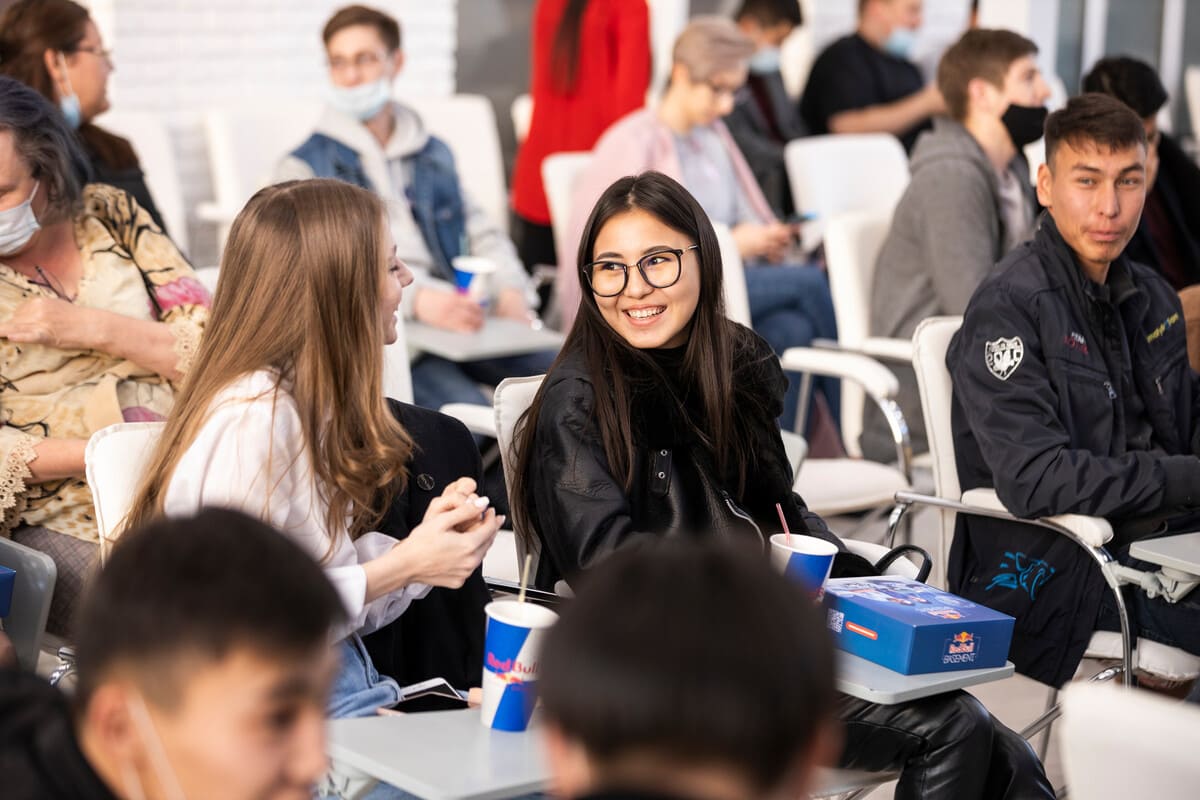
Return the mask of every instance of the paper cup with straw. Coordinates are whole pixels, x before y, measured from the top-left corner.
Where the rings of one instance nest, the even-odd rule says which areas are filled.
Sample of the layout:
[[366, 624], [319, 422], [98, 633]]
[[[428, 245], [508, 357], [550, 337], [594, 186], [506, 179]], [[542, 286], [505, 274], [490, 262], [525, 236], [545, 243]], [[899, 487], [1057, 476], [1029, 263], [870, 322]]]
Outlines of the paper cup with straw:
[[811, 536], [791, 534], [781, 504], [776, 503], [776, 507], [784, 532], [770, 537], [770, 559], [775, 568], [790, 578], [797, 581], [818, 601], [823, 597], [825, 583], [828, 578], [838, 547], [831, 542]]
[[524, 601], [525, 589], [529, 576], [531, 560], [526, 557], [519, 599], [493, 601], [485, 607], [487, 622], [482, 690], [481, 722], [486, 727], [507, 731], [524, 731], [528, 726], [535, 704], [541, 642], [546, 630], [557, 620], [558, 615], [548, 608]]

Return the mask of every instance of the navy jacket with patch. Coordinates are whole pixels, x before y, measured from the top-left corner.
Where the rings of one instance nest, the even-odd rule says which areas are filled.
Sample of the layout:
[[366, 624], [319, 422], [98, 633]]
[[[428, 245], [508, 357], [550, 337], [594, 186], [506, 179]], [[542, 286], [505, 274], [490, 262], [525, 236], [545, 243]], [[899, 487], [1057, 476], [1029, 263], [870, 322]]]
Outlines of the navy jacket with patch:
[[[993, 487], [1008, 510], [1025, 519], [1072, 512], [1108, 518], [1118, 533], [1110, 549], [1126, 544], [1131, 531], [1153, 531], [1154, 521], [1200, 505], [1200, 377], [1189, 368], [1181, 306], [1173, 289], [1151, 269], [1122, 258], [1112, 264], [1105, 287], [1087, 279], [1047, 213], [1043, 215], [1034, 239], [1010, 251], [974, 294], [946, 358], [955, 389], [952, 420], [961, 488]], [[1048, 531], [995, 519], [959, 516], [948, 567], [952, 591], [1018, 618], [1010, 657], [1022, 673], [1058, 687], [1072, 676], [1091, 636], [1105, 586], [1096, 566], [1078, 546]], [[1141, 411], [1139, 419], [1127, 419], [1130, 408]]]

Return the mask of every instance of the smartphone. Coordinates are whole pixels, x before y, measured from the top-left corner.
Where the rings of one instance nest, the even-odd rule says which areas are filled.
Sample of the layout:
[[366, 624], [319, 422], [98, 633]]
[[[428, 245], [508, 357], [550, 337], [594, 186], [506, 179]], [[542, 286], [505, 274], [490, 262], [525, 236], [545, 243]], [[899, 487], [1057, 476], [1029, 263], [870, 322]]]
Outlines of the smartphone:
[[456, 690], [443, 678], [433, 678], [422, 682], [401, 688], [401, 700], [391, 708], [395, 710], [408, 713], [463, 709], [468, 707], [466, 698]]

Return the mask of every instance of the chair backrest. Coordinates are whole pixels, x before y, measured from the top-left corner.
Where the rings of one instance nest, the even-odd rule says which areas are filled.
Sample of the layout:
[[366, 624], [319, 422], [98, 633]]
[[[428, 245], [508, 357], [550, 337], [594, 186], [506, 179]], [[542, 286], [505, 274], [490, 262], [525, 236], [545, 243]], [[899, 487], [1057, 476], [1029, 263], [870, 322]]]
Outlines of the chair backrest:
[[527, 137], [531, 123], [533, 107], [533, 100], [530, 94], [521, 94], [516, 97], [511, 105], [510, 112], [515, 138], [518, 144], [522, 143]]
[[860, 210], [881, 210], [891, 213], [909, 183], [908, 158], [899, 140], [889, 134], [873, 133], [869, 134], [834, 134], [801, 138], [789, 142], [785, 148], [785, 160], [790, 184], [797, 209], [802, 212], [815, 214], [817, 223], [822, 224], [838, 213]]
[[[802, 94], [814, 61], [816, 54], [812, 25], [800, 25], [795, 28], [783, 42], [780, 48], [781, 54], [780, 69], [786, 93], [794, 100], [798, 100]], [[805, 19], [811, 19], [809, 12], [805, 8]]]
[[14, 570], [15, 576], [10, 614], [4, 620], [4, 630], [11, 641], [22, 669], [31, 672], [36, 669], [57, 576], [56, 565], [51, 556], [0, 536], [0, 565]]
[[[515, 438], [516, 426], [521, 416], [532, 404], [545, 375], [504, 379], [495, 389], [493, 397], [496, 435], [506, 486], [510, 488], [514, 485], [517, 456], [515, 449]], [[519, 531], [514, 530], [519, 566], [524, 562], [526, 550]], [[521, 501], [510, 492], [508, 500], [510, 509]]]
[[1084, 682], [1070, 685], [1064, 691], [1059, 731], [1066, 782], [1071, 787], [1071, 795], [1082, 800], [1115, 800], [1134, 797], [1153, 798], [1194, 798], [1200, 783], [1200, 763], [1195, 754], [1195, 732], [1200, 729], [1200, 710], [1197, 706], [1156, 696], [1152, 693], [1105, 684]]
[[217, 284], [219, 277], [219, 268], [216, 266], [199, 267], [195, 270], [197, 280], [208, 290], [210, 294], [215, 294]]
[[743, 262], [730, 229], [725, 224], [715, 223], [713, 226], [719, 243], [722, 262], [724, 296], [727, 318], [746, 326], [751, 327], [751, 316]]
[[383, 386], [385, 396], [407, 403], [413, 403], [413, 391], [410, 360], [412, 355], [407, 345], [405, 325], [403, 318], [398, 318], [396, 327], [397, 333], [397, 341], [384, 347]]
[[176, 155], [167, 121], [162, 115], [148, 112], [127, 112], [109, 111], [95, 121], [99, 126], [129, 140], [135, 149], [150, 192], [174, 243], [184, 254], [188, 252], [188, 221]]
[[92, 493], [101, 546], [101, 556], [106, 556], [107, 548], [117, 537], [131, 506], [137, 488], [165, 424], [161, 422], [117, 423], [99, 430], [90, 437], [85, 449], [86, 480]]
[[469, 195], [486, 213], [491, 222], [505, 232], [509, 230], [509, 219], [505, 173], [495, 112], [489, 99], [481, 95], [461, 94], [444, 97], [404, 97], [401, 101], [416, 110], [429, 131], [447, 144], [454, 155], [460, 183]]
[[[878, 256], [891, 224], [891, 211], [882, 209], [837, 213], [827, 221], [824, 230], [825, 253], [831, 292], [838, 328], [838, 339], [846, 348], [858, 348], [870, 334], [870, 312], [873, 281]], [[860, 456], [859, 439], [861, 433], [865, 396], [861, 388], [853, 382], [843, 382], [841, 405], [842, 437], [849, 455]]]
[[551, 224], [555, 240], [560, 242], [565, 241], [570, 223], [572, 200], [576, 182], [592, 156], [589, 151], [572, 151], [552, 154], [543, 160], [541, 170], [551, 218]]

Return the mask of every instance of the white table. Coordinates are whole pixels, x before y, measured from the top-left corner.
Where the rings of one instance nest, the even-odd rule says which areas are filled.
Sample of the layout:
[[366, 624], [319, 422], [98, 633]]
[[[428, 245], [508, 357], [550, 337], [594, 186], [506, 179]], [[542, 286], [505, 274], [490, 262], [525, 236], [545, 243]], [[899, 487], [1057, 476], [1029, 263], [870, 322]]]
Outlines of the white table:
[[405, 322], [405, 331], [407, 342], [411, 348], [456, 362], [472, 361], [519, 355], [543, 351], [556, 351], [560, 349], [565, 337], [556, 331], [546, 329], [536, 330], [523, 323], [509, 319], [490, 317], [479, 331], [470, 334], [447, 331], [421, 322]]
[[1011, 661], [1000, 667], [909, 675], [904, 675], [839, 649], [836, 680], [838, 690], [857, 698], [886, 705], [897, 704], [928, 696], [1010, 677], [1016, 671]]
[[1200, 532], [1196, 532], [1136, 541], [1130, 546], [1130, 555], [1141, 560], [1160, 565], [1165, 568], [1175, 570], [1186, 575], [1200, 577]]
[[529, 732], [517, 733], [491, 730], [480, 724], [480, 709], [461, 710], [372, 717], [331, 721], [329, 729], [328, 753], [332, 759], [427, 800], [485, 800], [519, 795], [543, 789], [548, 775], [536, 726]]

